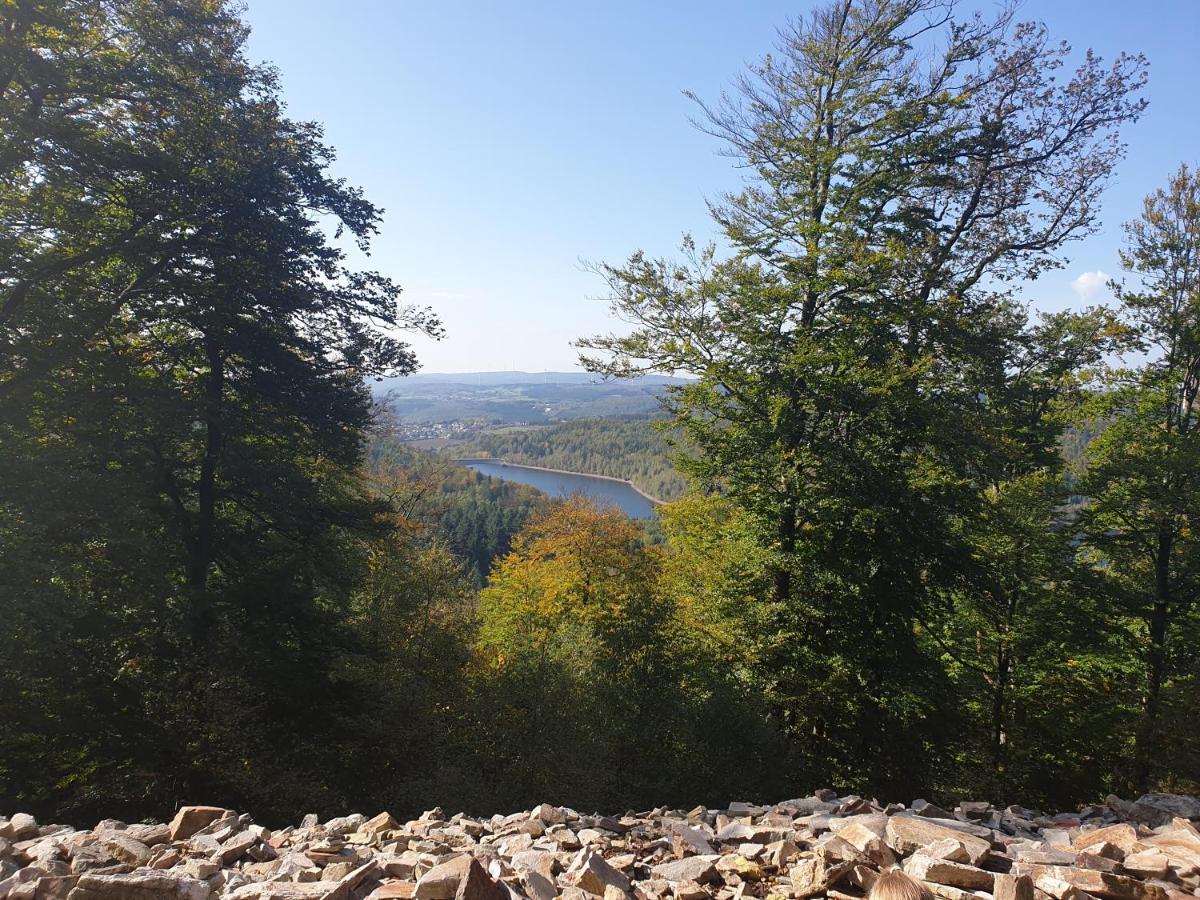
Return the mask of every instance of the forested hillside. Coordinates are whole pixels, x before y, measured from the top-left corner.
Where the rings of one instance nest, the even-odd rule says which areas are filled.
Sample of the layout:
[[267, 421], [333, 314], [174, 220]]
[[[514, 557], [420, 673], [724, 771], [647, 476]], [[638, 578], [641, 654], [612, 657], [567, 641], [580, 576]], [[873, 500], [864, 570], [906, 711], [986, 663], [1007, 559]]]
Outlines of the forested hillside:
[[549, 499], [530, 486], [484, 476], [469, 469], [405, 447], [381, 428], [373, 435], [367, 451], [367, 465], [372, 477], [382, 484], [391, 501], [409, 520], [431, 526], [465, 564], [474, 583], [481, 585], [494, 560], [507, 552], [512, 538], [532, 514], [544, 510]]
[[[1181, 164], [1127, 225], [1111, 304], [1039, 315], [1027, 302], [1030, 285], [1102, 225], [1102, 199], [1144, 106], [1146, 60], [1074, 53], [1039, 23], [1019, 24], [1008, 7], [973, 17], [937, 0], [832, 0], [780, 31], [780, 46], [699, 116], [739, 167], [741, 189], [710, 206], [725, 249], [685, 242], [678, 257], [596, 263], [620, 329], [581, 340], [584, 365], [613, 379], [682, 373], [662, 413], [686, 450], [672, 471], [665, 441], [647, 420], [592, 420], [488, 435], [478, 448], [510, 460], [625, 477], [665, 498], [654, 539], [617, 509], [543, 497], [406, 449], [369, 385], [413, 373], [419, 360], [404, 336], [446, 337], [435, 311], [401, 305], [399, 284], [359, 265], [383, 224], [380, 210], [337, 170], [319, 124], [289, 118], [278, 71], [250, 60], [239, 5], [219, 0], [17, 0], [0, 6], [0, 812], [22, 808], [55, 822], [166, 819], [181, 801], [252, 810], [268, 822], [382, 807], [400, 815], [524, 808], [547, 799], [579, 809], [718, 808], [730, 798], [795, 797], [832, 784], [858, 813], [876, 796], [1066, 808], [1144, 790], [1200, 791], [1200, 174]], [[234, 825], [197, 843], [219, 858], [257, 846], [265, 833]], [[575, 835], [526, 818], [506, 849]], [[340, 832], [311, 851], [348, 869], [354, 844]], [[27, 851], [28, 819], [0, 824], [4, 854]], [[425, 831], [395, 867], [440, 860]], [[857, 849], [820, 839], [865, 886]], [[757, 840], [753, 826], [731, 822], [739, 848]], [[277, 870], [273, 845], [246, 878]], [[456, 840], [487, 831], [455, 819]]]
[[670, 385], [680, 383], [680, 379], [657, 376], [642, 376], [627, 380], [605, 379], [586, 373], [549, 373], [536, 374], [511, 372], [507, 373], [463, 373], [452, 375], [419, 375], [412, 377], [385, 379], [374, 385], [375, 396], [405, 422], [415, 424], [457, 421], [490, 424], [514, 424], [549, 423], [586, 417], [613, 416], [650, 416], [660, 410], [663, 396]]
[[680, 497], [686, 489], [686, 479], [674, 468], [673, 459], [678, 451], [668, 444], [669, 434], [655, 426], [663, 423], [643, 418], [606, 417], [581, 419], [550, 426], [531, 428], [512, 428], [482, 433], [466, 445], [452, 447], [448, 452], [457, 457], [484, 455], [501, 458], [513, 463], [542, 466], [618, 478], [630, 481], [646, 494], [661, 500], [672, 500]]

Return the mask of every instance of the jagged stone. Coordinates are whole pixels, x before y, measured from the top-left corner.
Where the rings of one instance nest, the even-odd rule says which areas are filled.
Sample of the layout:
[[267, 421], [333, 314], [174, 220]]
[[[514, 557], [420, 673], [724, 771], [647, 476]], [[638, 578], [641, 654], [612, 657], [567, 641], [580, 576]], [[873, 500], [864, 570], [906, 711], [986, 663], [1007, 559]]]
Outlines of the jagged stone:
[[689, 881], [699, 884], [708, 884], [721, 880], [715, 864], [722, 857], [710, 854], [688, 857], [659, 864], [651, 868], [652, 876], [676, 883]]
[[899, 814], [889, 818], [886, 830], [886, 842], [895, 852], [906, 856], [919, 850], [923, 847], [941, 840], [951, 839], [959, 841], [967, 852], [972, 863], [979, 863], [987, 857], [991, 850], [991, 842], [982, 838], [954, 829], [931, 819]]
[[1145, 879], [1161, 879], [1166, 877], [1169, 869], [1169, 859], [1156, 849], [1152, 848], [1139, 852], [1127, 854], [1121, 862], [1122, 868], [1127, 872]]
[[943, 859], [939, 859], [917, 853], [906, 860], [904, 866], [904, 871], [917, 880], [956, 887], [967, 890], [983, 890], [991, 892], [993, 885], [994, 873], [972, 866]]
[[946, 838], [934, 842], [923, 847], [921, 853], [932, 858], [946, 860], [951, 862], [970, 863], [970, 855], [963, 844], [956, 838]]
[[471, 859], [466, 871], [461, 879], [455, 895], [455, 900], [509, 900], [508, 890], [488, 874], [478, 861]]
[[472, 860], [470, 856], [462, 855], [429, 869], [417, 882], [413, 896], [418, 900], [452, 900], [456, 894], [461, 880]]
[[382, 812], [371, 819], [366, 821], [361, 827], [361, 831], [377, 836], [389, 831], [397, 830], [400, 826], [390, 814], [386, 812]]
[[35, 818], [31, 815], [23, 813], [16, 813], [8, 820], [0, 819], [0, 837], [14, 843], [38, 836], [38, 825]]
[[606, 862], [602, 856], [590, 849], [583, 849], [575, 859], [566, 873], [566, 877], [571, 885], [589, 894], [604, 896], [606, 887], [611, 885], [626, 893], [630, 890], [631, 885], [627, 876]]
[[259, 841], [259, 836], [248, 830], [233, 835], [221, 844], [217, 856], [223, 864], [228, 865], [242, 859]]
[[530, 812], [530, 819], [535, 819], [539, 820], [546, 825], [563, 824], [566, 820], [565, 814], [559, 809], [549, 804], [543, 803]]
[[1017, 875], [1009, 873], [1002, 873], [994, 875], [993, 888], [993, 894], [994, 900], [1034, 900], [1035, 895], [1033, 880], [1027, 875]]
[[324, 830], [331, 835], [343, 836], [359, 830], [366, 823], [366, 818], [361, 814], [356, 813], [348, 816], [336, 817], [324, 823]]
[[1200, 819], [1200, 798], [1167, 793], [1147, 793], [1138, 798], [1129, 809], [1129, 817], [1155, 827], [1169, 824], [1173, 818]]
[[878, 831], [862, 821], [857, 821], [836, 832], [838, 838], [852, 846], [871, 860], [877, 868], [890, 868], [896, 864], [895, 856], [881, 834], [886, 832], [886, 821], [882, 822]]
[[692, 854], [712, 854], [714, 847], [709, 836], [698, 828], [687, 825], [679, 825], [674, 828], [672, 839], [672, 845], [676, 855], [681, 856]]
[[410, 900], [413, 896], [414, 885], [407, 882], [391, 882], [383, 884], [367, 895], [366, 900]]
[[141, 842], [120, 831], [105, 832], [95, 846], [103, 848], [111, 858], [135, 868], [144, 866], [149, 862], [151, 855], [150, 848]]
[[[585, 815], [546, 803], [530, 811], [482, 819], [432, 810], [403, 824], [384, 811], [371, 820], [356, 814], [269, 832], [246, 816], [216, 807], [183, 807], [170, 825], [130, 825], [107, 819], [90, 831], [73, 832], [68, 826], [31, 826], [27, 817], [0, 818], [0, 835], [0, 899], [19, 900], [186, 898], [202, 887], [210, 900], [364, 900], [631, 900], [797, 900], [824, 895], [832, 900], [863, 900], [882, 871], [897, 863], [925, 884], [934, 900], [1182, 900], [1200, 891], [1200, 828], [1182, 815], [1150, 827], [1145, 808], [1189, 811], [1187, 803], [1152, 795], [1129, 804], [1111, 797], [1106, 806], [1049, 816], [1014, 805], [1000, 811], [979, 800], [957, 805], [954, 819], [927, 803], [908, 808], [856, 796], [825, 795], [768, 806], [734, 803], [720, 811], [699, 807], [687, 812], [663, 808], [620, 816]], [[188, 839], [170, 840], [172, 832], [188, 832]]]
[[558, 895], [558, 890], [553, 878], [547, 876], [536, 870], [529, 870], [521, 873], [519, 877], [530, 900], [554, 900]]
[[1138, 842], [1138, 836], [1136, 830], [1127, 823], [1116, 823], [1103, 827], [1081, 832], [1071, 840], [1071, 845], [1077, 850], [1087, 850], [1099, 844], [1107, 843], [1118, 847], [1127, 853], [1132, 851]]
[[349, 894], [343, 886], [319, 882], [312, 883], [284, 882], [264, 882], [238, 886], [230, 893], [223, 895], [230, 900], [347, 900]]
[[852, 863], [840, 863], [832, 866], [827, 865], [822, 858], [813, 857], [800, 860], [791, 867], [789, 874], [792, 888], [791, 896], [798, 898], [808, 898], [824, 893], [849, 872], [853, 865]]
[[168, 828], [168, 836], [171, 841], [186, 840], [215, 821], [224, 817], [228, 811], [222, 808], [207, 806], [184, 806], [178, 810]]
[[68, 895], [68, 900], [144, 900], [208, 900], [211, 894], [211, 888], [206, 882], [184, 877], [180, 878], [164, 874], [132, 874], [98, 875], [88, 873], [79, 877], [77, 884]]

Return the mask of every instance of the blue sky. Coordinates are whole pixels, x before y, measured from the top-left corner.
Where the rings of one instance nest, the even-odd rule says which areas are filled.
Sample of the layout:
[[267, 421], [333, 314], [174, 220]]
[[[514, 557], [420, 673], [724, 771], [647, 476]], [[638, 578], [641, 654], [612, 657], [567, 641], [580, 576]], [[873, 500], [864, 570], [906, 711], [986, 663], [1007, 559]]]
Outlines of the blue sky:
[[[415, 340], [425, 371], [576, 369], [572, 338], [613, 328], [597, 277], [581, 270], [580, 258], [617, 261], [639, 247], [653, 254], [672, 254], [684, 231], [711, 236], [704, 200], [738, 184], [740, 175], [717, 153], [720, 145], [688, 124], [693, 111], [682, 90], [714, 98], [743, 68], [770, 50], [776, 27], [811, 7], [811, 2], [678, 0], [558, 0], [424, 0], [247, 0], [251, 57], [278, 65], [291, 116], [321, 121], [339, 154], [336, 171], [361, 187], [387, 214], [369, 264], [404, 284], [406, 301], [435, 307], [448, 327], [445, 341]], [[1138, 214], [1142, 196], [1159, 185], [1180, 161], [1200, 162], [1200, 84], [1195, 57], [1200, 41], [1200, 0], [1025, 0], [1020, 17], [1045, 21], [1054, 36], [1111, 58], [1121, 49], [1144, 52], [1151, 61], [1150, 110], [1126, 135], [1130, 151], [1105, 199], [1103, 232], [1065, 250], [1070, 264], [1024, 289], [1030, 301], [1045, 309], [1075, 305], [1093, 282], [1092, 302], [1106, 295], [1095, 272], [1119, 273], [1120, 222]]]

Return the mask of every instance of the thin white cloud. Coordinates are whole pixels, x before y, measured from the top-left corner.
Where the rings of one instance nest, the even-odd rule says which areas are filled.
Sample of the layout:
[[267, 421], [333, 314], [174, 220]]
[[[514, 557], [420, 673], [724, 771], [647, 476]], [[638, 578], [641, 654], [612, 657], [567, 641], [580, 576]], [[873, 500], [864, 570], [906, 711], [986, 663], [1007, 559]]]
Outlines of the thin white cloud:
[[1072, 289], [1080, 299], [1086, 301], [1091, 300], [1107, 290], [1107, 286], [1110, 276], [1101, 270], [1083, 272], [1071, 282]]

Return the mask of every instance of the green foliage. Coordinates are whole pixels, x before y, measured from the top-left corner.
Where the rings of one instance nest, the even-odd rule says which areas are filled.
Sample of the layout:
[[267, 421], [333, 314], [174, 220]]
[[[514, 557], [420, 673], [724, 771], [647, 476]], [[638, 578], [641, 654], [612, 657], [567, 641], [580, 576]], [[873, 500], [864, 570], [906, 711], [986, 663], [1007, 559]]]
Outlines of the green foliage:
[[1110, 618], [1129, 628], [1131, 653], [1141, 662], [1142, 701], [1134, 757], [1126, 778], [1137, 788], [1186, 772], [1186, 783], [1200, 784], [1200, 746], [1188, 716], [1200, 698], [1200, 669], [1194, 649], [1200, 636], [1200, 552], [1195, 517], [1200, 505], [1200, 300], [1200, 175], [1182, 165], [1165, 187], [1146, 198], [1142, 217], [1126, 226], [1128, 244], [1121, 261], [1136, 282], [1116, 285], [1117, 296], [1148, 361], [1136, 369], [1114, 372], [1109, 389], [1097, 397], [1089, 412], [1108, 424], [1089, 446], [1080, 490], [1091, 498], [1083, 512], [1084, 552], [1097, 566], [1097, 582], [1111, 602]]
[[[1120, 308], [1029, 318], [1008, 286], [1056, 264], [1061, 245], [1096, 228], [1096, 198], [1120, 152], [1115, 130], [1140, 112], [1141, 61], [1122, 57], [1106, 72], [1090, 54], [1069, 82], [1055, 75], [1065, 58], [1037, 26], [948, 18], [941, 0], [842, 1], [813, 13], [708, 121], [755, 178], [713, 210], [735, 251], [727, 260], [689, 244], [684, 264], [635, 257], [602, 269], [632, 333], [589, 341], [595, 367], [622, 376], [649, 369], [697, 376], [671, 387], [673, 423], [594, 419], [482, 436], [477, 449], [520, 462], [628, 478], [669, 502], [647, 525], [579, 500], [560, 502], [405, 448], [364, 384], [416, 367], [397, 331], [441, 332], [429, 312], [399, 307], [394, 283], [347, 267], [341, 237], [366, 248], [380, 211], [331, 173], [319, 127], [283, 116], [275, 74], [244, 59], [245, 25], [217, 0], [132, 0], [116, 3], [26, 1], [0, 5], [0, 809], [27, 808], [56, 820], [163, 817], [182, 799], [247, 808], [268, 819], [383, 805], [402, 816], [436, 804], [485, 811], [551, 801], [605, 809], [779, 798], [826, 784], [887, 797], [977, 795], [1060, 807], [1129, 787], [1200, 787], [1200, 744], [1191, 718], [1200, 699], [1200, 555], [1194, 518], [1200, 503], [1200, 178], [1184, 166], [1129, 228]], [[1144, 351], [1135, 368], [1106, 370], [1114, 350]], [[526, 384], [520, 404], [552, 399]], [[585, 403], [558, 385], [554, 402]]]
[[42, 809], [140, 815], [186, 794], [277, 811], [322, 796], [319, 746], [336, 702], [335, 671], [350, 594], [365, 565], [364, 541], [383, 531], [382, 506], [355, 475], [371, 404], [362, 376], [410, 371], [416, 363], [395, 329], [439, 330], [427, 313], [397, 307], [398, 288], [376, 273], [351, 271], [327, 230], [332, 224], [365, 249], [380, 215], [377, 209], [327, 170], [332, 157], [316, 126], [283, 117], [274, 73], [245, 62], [243, 24], [220, 2], [19, 3], [0, 10], [5, 64], [0, 242], [5, 248], [0, 296], [0, 471], [7, 590], [0, 599], [0, 705], [19, 711], [20, 729], [5, 729], [0, 794]]
[[533, 487], [482, 475], [466, 467], [439, 461], [427, 454], [409, 449], [382, 430], [377, 428], [367, 449], [368, 465], [379, 490], [410, 519], [436, 527], [438, 534], [465, 564], [475, 585], [480, 586], [495, 560], [508, 552], [512, 536], [519, 531], [532, 514], [542, 509], [548, 500]]
[[498, 804], [526, 803], [539, 796], [562, 796], [582, 807], [644, 804], [650, 800], [683, 803], [741, 792], [762, 793], [784, 789], [779, 769], [766, 763], [780, 751], [777, 739], [735, 668], [706, 652], [712, 641], [737, 641], [737, 634], [717, 635], [727, 623], [695, 621], [700, 599], [712, 602], [728, 583], [732, 560], [714, 560], [687, 585], [693, 596], [677, 603], [672, 579], [665, 577], [666, 558], [676, 553], [694, 560], [707, 556], [712, 546], [688, 546], [682, 530], [664, 547], [643, 547], [637, 526], [616, 511], [599, 509], [581, 500], [567, 500], [531, 522], [496, 568], [480, 597], [479, 670], [476, 676], [482, 709], [491, 711], [485, 729], [494, 750], [486, 764], [497, 776]]
[[1057, 77], [1068, 50], [1050, 42], [1042, 26], [1012, 23], [1010, 14], [954, 20], [952, 8], [930, 0], [887, 0], [876, 3], [829, 3], [784, 33], [779, 48], [716, 105], [702, 105], [703, 123], [750, 174], [749, 186], [712, 207], [733, 252], [726, 260], [686, 239], [681, 262], [634, 254], [625, 264], [596, 266], [610, 288], [614, 312], [632, 331], [583, 341], [589, 369], [620, 377], [655, 370], [689, 374], [698, 380], [669, 392], [675, 419], [698, 454], [682, 466], [705, 489], [727, 493], [752, 520], [759, 547], [770, 554], [773, 579], [759, 678], [780, 722], [807, 751], [802, 776], [899, 797], [938, 783], [957, 731], [983, 725], [965, 720], [955, 684], [925, 623], [947, 614], [947, 605], [996, 565], [972, 539], [987, 513], [987, 494], [1014, 477], [1056, 464], [1059, 433], [1050, 408], [1103, 347], [1108, 326], [1099, 314], [1032, 325], [1008, 286], [1060, 264], [1056, 249], [1096, 228], [1097, 199], [1121, 153], [1116, 131], [1140, 115], [1144, 60], [1122, 56], [1107, 69], [1090, 53], [1068, 80]]

